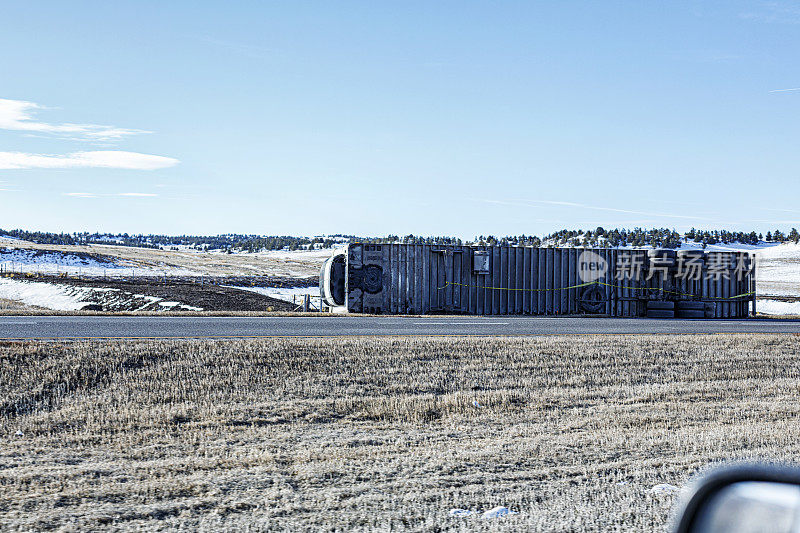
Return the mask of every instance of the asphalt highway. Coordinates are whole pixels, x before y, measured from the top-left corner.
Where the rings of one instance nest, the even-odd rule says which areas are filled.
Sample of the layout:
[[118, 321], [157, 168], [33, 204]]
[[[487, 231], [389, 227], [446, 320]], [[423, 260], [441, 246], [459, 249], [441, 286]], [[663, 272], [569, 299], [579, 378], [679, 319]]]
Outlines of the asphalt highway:
[[553, 317], [477, 317], [473, 316], [377, 317], [344, 316], [326, 317], [201, 317], [117, 316], [4, 316], [0, 318], [0, 339], [133, 338], [226, 338], [271, 337], [404, 336], [452, 335], [457, 336], [607, 334], [672, 334], [765, 333], [800, 334], [800, 320], [778, 319], [734, 319], [712, 320], [591, 318]]

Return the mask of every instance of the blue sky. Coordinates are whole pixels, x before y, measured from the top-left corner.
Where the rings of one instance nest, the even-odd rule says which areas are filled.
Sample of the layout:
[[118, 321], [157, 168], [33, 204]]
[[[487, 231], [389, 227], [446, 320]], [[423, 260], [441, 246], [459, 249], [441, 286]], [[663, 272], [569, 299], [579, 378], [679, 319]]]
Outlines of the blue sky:
[[800, 77], [800, 2], [121, 2], [30, 2], [6, 2], [0, 27], [0, 226], [60, 231], [303, 234], [540, 234], [566, 227], [723, 227], [740, 230], [799, 227], [800, 122]]

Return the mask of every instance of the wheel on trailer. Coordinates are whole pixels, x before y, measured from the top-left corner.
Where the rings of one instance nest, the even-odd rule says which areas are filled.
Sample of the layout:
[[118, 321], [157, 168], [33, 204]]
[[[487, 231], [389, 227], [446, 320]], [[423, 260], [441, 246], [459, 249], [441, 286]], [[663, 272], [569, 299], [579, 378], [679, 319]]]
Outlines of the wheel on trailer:
[[675, 306], [674, 302], [670, 301], [661, 301], [651, 300], [647, 302], [647, 307], [648, 311], [653, 310], [673, 310]]
[[585, 288], [582, 293], [580, 302], [580, 306], [583, 311], [587, 313], [596, 314], [602, 313], [605, 308], [606, 303], [605, 298], [605, 291], [595, 284]]
[[673, 310], [665, 309], [648, 309], [647, 314], [647, 318], [674, 318], [675, 314]]
[[716, 313], [716, 304], [713, 302], [704, 302], [704, 309], [705, 317], [708, 318], [714, 318]]
[[676, 318], [706, 318], [706, 315], [704, 309], [684, 309], [682, 310], [678, 310], [675, 314]]
[[685, 300], [681, 300], [676, 302], [676, 310], [698, 310], [703, 311], [705, 307], [705, 302], [699, 301]]

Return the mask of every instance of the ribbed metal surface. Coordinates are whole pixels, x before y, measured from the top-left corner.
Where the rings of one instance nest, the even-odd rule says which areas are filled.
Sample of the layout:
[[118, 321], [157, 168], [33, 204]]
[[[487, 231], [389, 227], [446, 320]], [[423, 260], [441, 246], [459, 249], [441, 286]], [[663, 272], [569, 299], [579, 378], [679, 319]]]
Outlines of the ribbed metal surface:
[[[348, 311], [384, 314], [456, 313], [486, 315], [564, 315], [588, 313], [626, 317], [645, 316], [654, 301], [690, 301], [705, 302], [705, 308], [699, 304], [688, 304], [705, 310], [706, 315], [721, 318], [746, 316], [755, 310], [754, 295], [731, 298], [754, 291], [754, 263], [747, 253], [658, 250], [636, 250], [428, 245], [384, 244], [380, 245], [349, 244], [346, 251], [346, 307]], [[475, 251], [487, 251], [489, 269], [484, 273], [474, 271]], [[625, 277], [625, 266], [632, 264], [641, 265], [640, 277]], [[694, 265], [700, 275], [697, 279], [681, 275], [688, 270], [687, 265]], [[597, 276], [588, 286], [586, 275], [595, 267]]]

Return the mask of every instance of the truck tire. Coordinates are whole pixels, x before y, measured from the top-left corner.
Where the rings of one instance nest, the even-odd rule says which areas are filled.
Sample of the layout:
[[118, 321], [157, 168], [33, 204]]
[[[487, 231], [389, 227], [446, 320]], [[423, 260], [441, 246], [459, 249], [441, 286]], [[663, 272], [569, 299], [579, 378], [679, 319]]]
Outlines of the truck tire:
[[647, 307], [648, 311], [653, 310], [673, 310], [675, 306], [674, 302], [670, 301], [656, 301], [652, 300], [647, 302]]
[[674, 318], [675, 314], [673, 310], [663, 309], [648, 309], [647, 314], [647, 318]]

